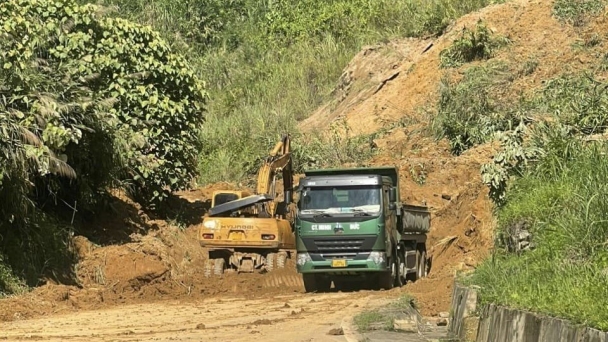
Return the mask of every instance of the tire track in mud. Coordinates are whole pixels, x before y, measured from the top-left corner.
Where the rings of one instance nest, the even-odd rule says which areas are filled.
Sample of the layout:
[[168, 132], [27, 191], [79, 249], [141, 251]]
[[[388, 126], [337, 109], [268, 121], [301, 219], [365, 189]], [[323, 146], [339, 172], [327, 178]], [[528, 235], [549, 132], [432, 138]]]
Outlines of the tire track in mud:
[[267, 288], [289, 287], [304, 290], [304, 286], [303, 281], [301, 275], [275, 275], [269, 274], [269, 277], [263, 280], [263, 286]]

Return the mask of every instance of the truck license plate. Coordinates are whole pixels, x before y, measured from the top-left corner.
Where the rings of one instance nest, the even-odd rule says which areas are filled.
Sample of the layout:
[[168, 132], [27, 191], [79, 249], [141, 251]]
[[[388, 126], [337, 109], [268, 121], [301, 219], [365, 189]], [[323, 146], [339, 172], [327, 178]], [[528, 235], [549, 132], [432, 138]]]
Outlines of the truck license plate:
[[331, 267], [346, 267], [347, 265], [346, 260], [340, 259], [333, 259], [331, 263]]

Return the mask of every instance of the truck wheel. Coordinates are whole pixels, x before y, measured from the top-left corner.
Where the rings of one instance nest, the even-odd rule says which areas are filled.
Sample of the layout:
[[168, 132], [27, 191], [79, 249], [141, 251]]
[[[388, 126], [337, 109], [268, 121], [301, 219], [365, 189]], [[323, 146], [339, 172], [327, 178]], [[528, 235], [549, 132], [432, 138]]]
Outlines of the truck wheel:
[[273, 271], [275, 264], [276, 254], [274, 253], [269, 253], [266, 257], [266, 270], [269, 272]]
[[225, 260], [222, 258], [217, 258], [219, 259], [215, 259], [214, 268], [214, 274], [219, 276], [223, 275], [225, 268]]
[[303, 274], [303, 281], [306, 292], [324, 292], [329, 290], [331, 286], [331, 280], [322, 277], [317, 275], [311, 274]]
[[276, 262], [277, 268], [281, 269], [285, 267], [287, 257], [287, 253], [285, 252], [279, 252], [277, 255]]
[[386, 272], [382, 272], [380, 275], [379, 284], [380, 288], [387, 290], [392, 289], [396, 281], [397, 275], [397, 262], [395, 257], [391, 257], [389, 261], [389, 268]]
[[426, 251], [424, 250], [419, 250], [418, 255], [419, 256], [417, 268], [417, 278], [420, 279], [426, 277], [427, 273], [426, 256]]
[[395, 284], [393, 284], [397, 287], [401, 287], [406, 283], [405, 274], [406, 273], [404, 256], [403, 256], [397, 252], [395, 254], [397, 260], [396, 263], [396, 267], [397, 273], [395, 279]]

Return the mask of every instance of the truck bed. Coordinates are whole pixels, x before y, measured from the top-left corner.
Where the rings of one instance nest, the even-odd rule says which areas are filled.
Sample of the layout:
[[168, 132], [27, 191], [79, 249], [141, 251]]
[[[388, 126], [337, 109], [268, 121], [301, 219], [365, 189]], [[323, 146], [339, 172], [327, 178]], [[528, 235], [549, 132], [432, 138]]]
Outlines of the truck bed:
[[401, 204], [401, 218], [398, 227], [400, 233], [420, 233], [425, 234], [430, 231], [430, 219], [431, 214], [427, 207], [423, 206], [417, 206], [413, 205]]

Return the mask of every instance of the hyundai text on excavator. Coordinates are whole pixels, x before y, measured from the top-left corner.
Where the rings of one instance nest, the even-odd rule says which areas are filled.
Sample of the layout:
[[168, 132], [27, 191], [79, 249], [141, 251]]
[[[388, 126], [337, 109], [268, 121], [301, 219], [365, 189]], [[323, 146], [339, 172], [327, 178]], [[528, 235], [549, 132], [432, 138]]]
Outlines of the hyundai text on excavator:
[[[212, 206], [199, 229], [198, 238], [201, 246], [209, 249], [209, 257], [205, 269], [205, 276], [222, 275], [225, 271], [250, 272], [257, 270], [271, 271], [275, 268], [283, 268], [288, 258], [295, 253], [295, 237], [293, 229], [293, 221], [295, 217], [295, 205], [293, 205], [293, 186], [292, 157], [290, 149], [290, 137], [286, 134], [274, 147], [258, 171], [256, 193], [252, 195], [246, 192], [222, 190], [213, 192]], [[283, 188], [283, 202], [275, 199], [276, 175], [282, 172]]]

